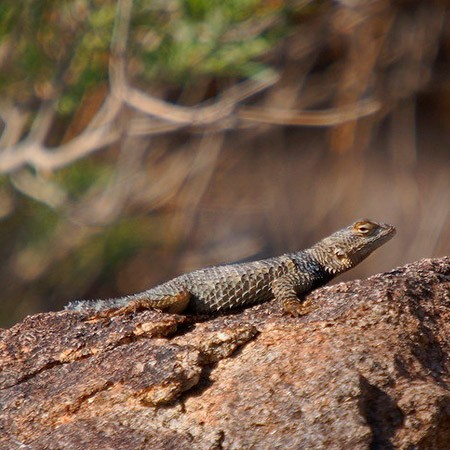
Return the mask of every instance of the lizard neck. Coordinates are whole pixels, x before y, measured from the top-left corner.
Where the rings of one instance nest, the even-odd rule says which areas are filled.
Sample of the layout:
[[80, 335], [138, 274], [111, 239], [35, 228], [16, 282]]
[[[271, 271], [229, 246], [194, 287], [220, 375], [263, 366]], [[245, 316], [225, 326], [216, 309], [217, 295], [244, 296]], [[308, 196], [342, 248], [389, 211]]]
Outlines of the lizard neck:
[[327, 267], [323, 263], [307, 250], [303, 250], [290, 255], [300, 274], [307, 274], [311, 286], [311, 290], [319, 287], [327, 283], [336, 276], [336, 273], [327, 269]]
[[311, 261], [312, 260], [316, 266], [320, 267], [321, 273], [323, 273], [323, 278], [328, 278], [328, 281], [340, 274], [354, 267], [355, 263], [345, 252], [340, 250], [342, 249], [326, 246], [322, 241], [305, 251]]

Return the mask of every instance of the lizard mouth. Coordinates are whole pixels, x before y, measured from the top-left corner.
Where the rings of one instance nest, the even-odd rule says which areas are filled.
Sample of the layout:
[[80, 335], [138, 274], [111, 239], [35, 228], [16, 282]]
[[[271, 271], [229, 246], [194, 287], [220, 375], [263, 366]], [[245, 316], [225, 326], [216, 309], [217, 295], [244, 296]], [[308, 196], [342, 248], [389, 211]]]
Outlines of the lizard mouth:
[[386, 242], [393, 238], [394, 237], [396, 233], [396, 228], [393, 226], [388, 224], [384, 224], [382, 225], [383, 229], [382, 230], [373, 243], [373, 248], [370, 250], [369, 255], [374, 250], [378, 248]]
[[387, 239], [391, 239], [396, 233], [397, 231], [395, 227], [391, 225], [387, 224], [383, 224], [383, 225], [385, 228], [385, 230], [383, 234]]

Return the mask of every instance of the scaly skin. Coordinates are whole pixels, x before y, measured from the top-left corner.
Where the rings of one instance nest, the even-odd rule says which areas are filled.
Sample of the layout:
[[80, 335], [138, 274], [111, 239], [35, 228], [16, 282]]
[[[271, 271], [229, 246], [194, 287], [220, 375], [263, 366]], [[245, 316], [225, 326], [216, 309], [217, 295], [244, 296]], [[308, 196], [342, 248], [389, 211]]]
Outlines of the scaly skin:
[[292, 315], [304, 315], [312, 308], [302, 303], [299, 297], [316, 288], [325, 284], [333, 278], [357, 265], [376, 249], [395, 235], [395, 228], [390, 225], [361, 219], [348, 227], [334, 233], [308, 249], [260, 261], [212, 267], [198, 270], [185, 274], [138, 294], [116, 299], [72, 302], [65, 309], [84, 310], [88, 309], [103, 310], [115, 310], [109, 316], [126, 313], [141, 309], [155, 309], [178, 314], [186, 310], [196, 313], [208, 313], [265, 302], [273, 298], [279, 301], [284, 309]]

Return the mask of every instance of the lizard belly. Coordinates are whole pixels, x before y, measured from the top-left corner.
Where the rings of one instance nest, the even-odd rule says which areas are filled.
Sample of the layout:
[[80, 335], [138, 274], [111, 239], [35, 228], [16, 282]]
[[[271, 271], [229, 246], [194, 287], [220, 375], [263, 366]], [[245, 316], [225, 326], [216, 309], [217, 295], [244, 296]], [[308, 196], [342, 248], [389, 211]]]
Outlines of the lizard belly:
[[273, 296], [270, 287], [266, 286], [260, 289], [250, 290], [245, 291], [239, 289], [222, 287], [216, 290], [196, 290], [198, 289], [191, 290], [191, 297], [188, 309], [194, 312], [201, 313], [213, 312], [222, 310], [226, 310], [234, 308], [241, 307], [270, 300]]

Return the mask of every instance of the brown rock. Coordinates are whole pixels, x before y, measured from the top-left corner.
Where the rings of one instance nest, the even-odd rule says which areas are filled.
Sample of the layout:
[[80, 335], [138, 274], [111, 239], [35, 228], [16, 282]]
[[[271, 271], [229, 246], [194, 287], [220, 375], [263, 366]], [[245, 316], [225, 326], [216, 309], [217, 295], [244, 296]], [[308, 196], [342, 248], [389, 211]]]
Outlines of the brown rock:
[[450, 257], [425, 260], [362, 281], [358, 280], [316, 290], [308, 297], [319, 308], [301, 319], [286, 317], [273, 302], [223, 316], [204, 318], [170, 315], [149, 311], [105, 321], [89, 321], [87, 313], [63, 312], [40, 314], [28, 318], [0, 335], [0, 447], [42, 449], [105, 449], [264, 448], [365, 449], [369, 448], [440, 449], [450, 448]]

